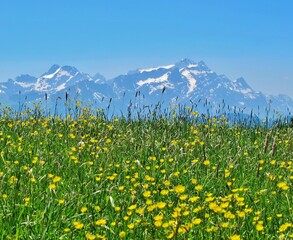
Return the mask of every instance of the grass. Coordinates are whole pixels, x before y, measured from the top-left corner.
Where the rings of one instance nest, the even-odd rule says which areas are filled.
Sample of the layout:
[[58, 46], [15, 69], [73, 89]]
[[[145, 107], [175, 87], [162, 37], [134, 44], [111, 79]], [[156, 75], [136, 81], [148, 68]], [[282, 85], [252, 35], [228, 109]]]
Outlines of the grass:
[[2, 115], [0, 123], [0, 239], [235, 239], [293, 239], [293, 195], [292, 190], [293, 130], [288, 126], [266, 128], [265, 124], [249, 128], [240, 125], [229, 126], [225, 118], [218, 119], [212, 118], [199, 121], [200, 115], [187, 108], [186, 117], [172, 115], [168, 118], [158, 116], [147, 118], [134, 119], [120, 118], [107, 119], [101, 114], [93, 114], [85, 110], [76, 118], [45, 117], [40, 114], [29, 114], [15, 117]]

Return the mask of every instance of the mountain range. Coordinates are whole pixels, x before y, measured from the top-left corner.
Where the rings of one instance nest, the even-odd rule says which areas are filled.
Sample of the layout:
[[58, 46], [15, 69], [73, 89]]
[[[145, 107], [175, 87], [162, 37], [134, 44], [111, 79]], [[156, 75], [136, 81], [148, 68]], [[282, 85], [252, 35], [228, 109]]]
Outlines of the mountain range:
[[281, 94], [277, 96], [269, 95], [254, 91], [242, 77], [232, 81], [224, 75], [218, 74], [210, 69], [203, 61], [195, 62], [189, 59], [184, 59], [174, 64], [130, 71], [124, 75], [120, 75], [112, 79], [107, 79], [99, 73], [93, 76], [89, 74], [81, 72], [74, 67], [54, 65], [45, 73], [38, 77], [25, 74], [12, 79], [0, 83], [0, 103], [4, 106], [9, 106], [16, 109], [23, 104], [44, 103], [52, 109], [58, 101], [79, 100], [86, 104], [90, 104], [96, 107], [105, 108], [111, 103], [111, 111], [114, 113], [125, 113], [130, 106], [135, 106], [142, 109], [146, 107], [153, 106], [160, 102], [162, 106], [168, 108], [170, 104], [191, 105], [196, 109], [200, 111], [206, 111], [207, 108], [212, 111], [218, 112], [224, 110], [234, 111], [237, 109], [243, 112], [249, 113], [254, 110], [254, 113], [265, 114], [269, 112], [278, 114], [287, 115], [293, 110], [293, 101], [290, 97]]

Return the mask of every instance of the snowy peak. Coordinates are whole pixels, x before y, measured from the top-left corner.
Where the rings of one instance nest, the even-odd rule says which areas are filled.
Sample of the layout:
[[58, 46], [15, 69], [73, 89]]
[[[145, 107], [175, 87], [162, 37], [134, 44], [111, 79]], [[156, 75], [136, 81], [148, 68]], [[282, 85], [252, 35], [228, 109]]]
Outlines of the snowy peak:
[[38, 91], [52, 91], [54, 92], [59, 91], [65, 88], [69, 85], [72, 85], [77, 82], [85, 78], [91, 78], [88, 76], [86, 76], [78, 71], [75, 67], [68, 66], [64, 66], [60, 67], [59, 65], [53, 65], [49, 70], [48, 72], [44, 74], [39, 78], [38, 77], [37, 81], [35, 85], [35, 90]]
[[185, 68], [189, 66], [195, 65], [197, 64], [193, 61], [187, 58], [185, 58], [181, 60], [174, 65], [178, 68]]
[[[203, 61], [196, 62], [186, 58], [174, 64], [164, 65], [155, 67], [138, 69], [127, 74], [119, 76], [110, 80], [106, 80], [102, 75], [98, 73], [92, 77], [88, 74], [81, 72], [73, 66], [60, 66], [55, 64], [45, 73], [38, 78], [25, 74], [9, 80], [0, 84], [0, 95], [4, 104], [19, 104], [17, 96], [20, 92], [26, 97], [26, 101], [35, 102], [44, 97], [45, 94], [53, 102], [69, 93], [77, 96], [86, 101], [96, 101], [100, 103], [99, 107], [102, 107], [106, 99], [110, 99], [118, 112], [130, 102], [134, 102], [137, 96], [141, 97], [139, 104], [149, 105], [156, 104], [161, 101], [167, 104], [163, 107], [169, 107], [168, 103], [184, 104], [197, 103], [208, 103], [214, 107], [224, 102], [226, 106], [231, 106], [249, 110], [254, 109], [266, 109], [271, 107], [281, 112], [285, 113], [289, 111], [293, 112], [293, 100], [285, 95], [273, 96], [266, 96], [260, 92], [254, 91], [246, 82], [243, 77], [232, 81], [224, 75], [213, 72]], [[197, 105], [198, 110], [205, 110], [199, 109], [199, 105]]]
[[47, 72], [41, 75], [41, 77], [45, 77], [46, 79], [46, 75], [48, 79], [49, 78], [53, 76], [54, 76], [54, 75], [60, 68], [60, 66], [56, 64], [55, 64], [51, 66]]

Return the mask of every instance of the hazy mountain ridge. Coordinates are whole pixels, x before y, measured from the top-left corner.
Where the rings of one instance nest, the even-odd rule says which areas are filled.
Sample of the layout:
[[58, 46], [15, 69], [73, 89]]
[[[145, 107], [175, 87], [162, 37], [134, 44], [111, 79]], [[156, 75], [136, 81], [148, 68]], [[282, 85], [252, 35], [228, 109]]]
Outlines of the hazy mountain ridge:
[[213, 71], [202, 61], [197, 63], [189, 59], [184, 59], [174, 64], [130, 71], [126, 75], [121, 75], [109, 80], [98, 73], [94, 76], [81, 72], [74, 67], [54, 65], [45, 73], [38, 77], [31, 76], [27, 74], [21, 75], [14, 79], [10, 79], [5, 82], [0, 83], [0, 96], [2, 105], [17, 106], [20, 101], [35, 102], [43, 100], [45, 95], [52, 105], [59, 98], [64, 98], [67, 92], [71, 98], [80, 99], [84, 101], [96, 103], [101, 107], [105, 107], [110, 100], [117, 111], [124, 111], [126, 106], [130, 101], [135, 102], [139, 94], [139, 103], [145, 105], [156, 104], [159, 100], [167, 108], [169, 102], [184, 104], [188, 104], [195, 103], [199, 109], [199, 102], [205, 102], [212, 106], [224, 105], [241, 109], [248, 112], [252, 109], [255, 111], [263, 111], [274, 110], [286, 115], [293, 110], [293, 101], [290, 97], [281, 94], [277, 96], [265, 95], [263, 93], [254, 91], [242, 77], [232, 81], [224, 75], [219, 75]]

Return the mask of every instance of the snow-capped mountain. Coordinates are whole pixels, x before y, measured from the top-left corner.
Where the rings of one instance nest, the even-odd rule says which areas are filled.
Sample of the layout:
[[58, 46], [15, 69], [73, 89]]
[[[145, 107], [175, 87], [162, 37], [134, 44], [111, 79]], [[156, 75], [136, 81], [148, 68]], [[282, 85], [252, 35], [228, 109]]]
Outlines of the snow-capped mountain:
[[[144, 96], [145, 102], [150, 103], [156, 103], [158, 99], [162, 99], [166, 102], [178, 102], [182, 104], [186, 104], [202, 102], [202, 107], [208, 104], [213, 107], [217, 107], [219, 104], [223, 104], [223, 99], [226, 106], [250, 109], [254, 108], [258, 106], [263, 109], [267, 107], [268, 103], [267, 97], [263, 94], [259, 92], [255, 92], [242, 78], [232, 81], [224, 75], [219, 75], [207, 67], [203, 61], [196, 63], [186, 58], [175, 64], [171, 65], [145, 69], [140, 69], [130, 72], [126, 75], [122, 75], [112, 80], [112, 86], [119, 99], [122, 98], [125, 92], [130, 96], [134, 96], [138, 92]], [[284, 106], [282, 101], [282, 106], [279, 106], [278, 110], [283, 110]], [[164, 94], [161, 93], [164, 88]]]
[[211, 70], [203, 61], [197, 62], [188, 59], [184, 59], [174, 64], [135, 70], [119, 76], [110, 80], [106, 80], [102, 75], [98, 73], [92, 77], [91, 75], [81, 72], [74, 67], [54, 65], [45, 73], [39, 77], [35, 77], [28, 75], [21, 75], [13, 79], [0, 83], [0, 98], [3, 105], [17, 106], [22, 101], [33, 103], [42, 100], [50, 101], [52, 106], [59, 99], [67, 99], [68, 96], [74, 99], [79, 99], [86, 102], [96, 103], [98, 107], [106, 107], [110, 100], [116, 112], [124, 112], [127, 108], [130, 102], [140, 106], [150, 106], [160, 102], [163, 107], [169, 107], [169, 103], [193, 105], [199, 110], [209, 107], [217, 111], [221, 108], [239, 109], [245, 112], [250, 112], [252, 108], [256, 112], [277, 111], [283, 114], [287, 114], [293, 111], [293, 100], [287, 96], [283, 95], [275, 96], [267, 96], [259, 92], [254, 91], [242, 77], [232, 81], [224, 75], [220, 75]]

